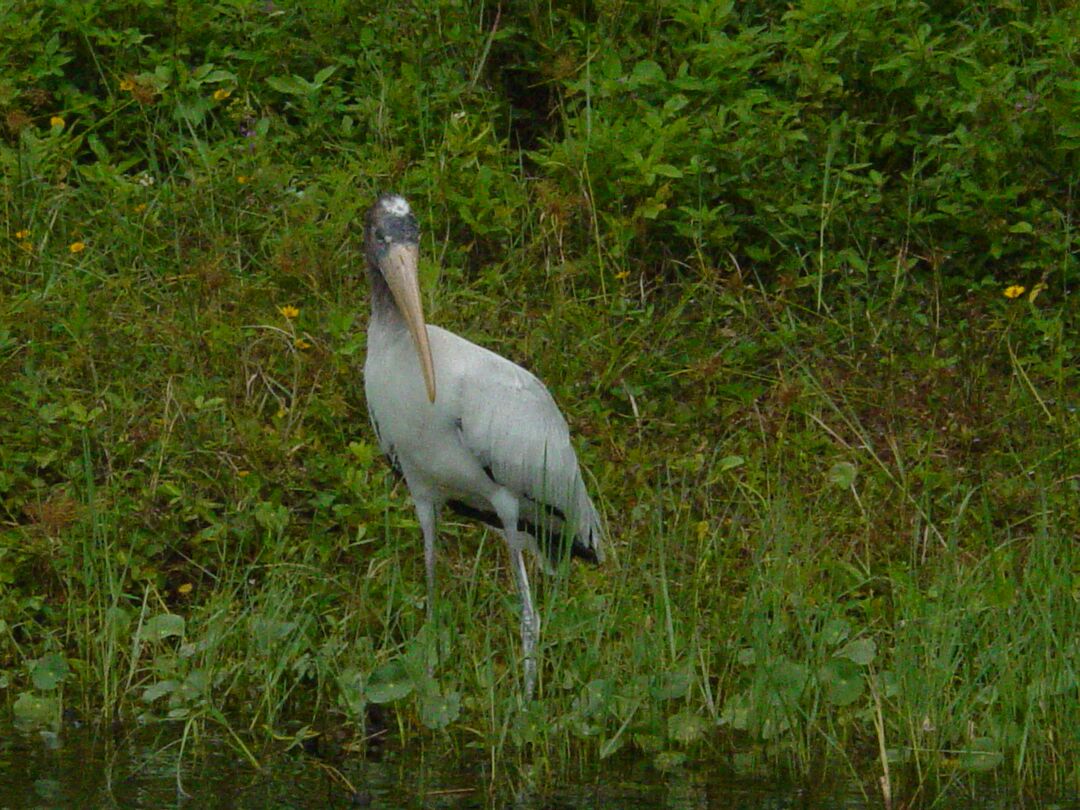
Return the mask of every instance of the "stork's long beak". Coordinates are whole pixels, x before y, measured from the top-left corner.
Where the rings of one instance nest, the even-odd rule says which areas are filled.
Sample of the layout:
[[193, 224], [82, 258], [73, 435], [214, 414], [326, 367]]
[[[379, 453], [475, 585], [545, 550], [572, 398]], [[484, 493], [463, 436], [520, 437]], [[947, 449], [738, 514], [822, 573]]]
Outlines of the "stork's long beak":
[[413, 338], [420, 362], [429, 400], [434, 404], [436, 396], [435, 373], [422, 306], [418, 274], [418, 247], [414, 245], [392, 245], [388, 250], [381, 267], [384, 278]]

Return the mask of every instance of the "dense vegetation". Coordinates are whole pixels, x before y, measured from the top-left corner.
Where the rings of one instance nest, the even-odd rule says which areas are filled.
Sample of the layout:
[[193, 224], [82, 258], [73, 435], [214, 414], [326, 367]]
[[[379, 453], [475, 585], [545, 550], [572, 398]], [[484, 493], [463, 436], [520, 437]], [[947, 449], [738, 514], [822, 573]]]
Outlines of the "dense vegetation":
[[[177, 736], [220, 724], [249, 752], [336, 725], [372, 733], [392, 709], [391, 739], [461, 753], [476, 747], [497, 762], [586, 763], [631, 750], [666, 771], [725, 758], [736, 767], [843, 772], [907, 797], [963, 774], [990, 771], [1052, 793], [1080, 788], [1080, 436], [1077, 185], [1080, 174], [1080, 12], [1074, 3], [806, 0], [796, 3], [675, 0], [471, 6], [443, 0], [358, 8], [345, 2], [19, 0], [0, 6], [0, 206], [0, 674], [10, 710], [22, 725], [58, 725], [65, 712], [175, 724]], [[544, 654], [539, 701], [521, 706], [513, 590], [500, 540], [473, 526], [444, 525], [439, 632], [424, 626], [422, 547], [409, 501], [378, 456], [364, 410], [361, 373], [367, 311], [359, 216], [381, 189], [404, 192], [421, 215], [428, 317], [527, 365], [546, 381], [566, 411], [609, 524], [612, 564], [543, 582]]]

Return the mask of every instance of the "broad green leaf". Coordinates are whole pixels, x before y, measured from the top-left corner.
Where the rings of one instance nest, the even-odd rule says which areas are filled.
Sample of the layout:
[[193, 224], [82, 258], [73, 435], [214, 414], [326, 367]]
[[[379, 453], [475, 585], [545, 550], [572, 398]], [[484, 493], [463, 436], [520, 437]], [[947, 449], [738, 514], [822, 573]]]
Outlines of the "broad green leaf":
[[838, 462], [831, 467], [828, 474], [828, 480], [837, 487], [843, 489], [848, 489], [853, 485], [857, 474], [855, 465], [849, 462]]
[[437, 694], [427, 697], [421, 702], [421, 720], [428, 729], [443, 729], [456, 720], [460, 714], [460, 693], [453, 691], [445, 695]]
[[876, 643], [871, 639], [864, 638], [851, 641], [836, 653], [837, 657], [844, 658], [853, 662], [861, 666], [866, 666], [872, 662], [876, 655]]
[[736, 730], [745, 731], [749, 726], [751, 714], [751, 699], [748, 692], [742, 692], [731, 696], [725, 703], [719, 719], [719, 724], [731, 727]]
[[40, 696], [30, 692], [22, 692], [13, 705], [13, 711], [16, 722], [21, 725], [32, 727], [40, 727], [49, 725], [55, 722], [58, 713], [59, 705], [57, 698]]
[[981, 737], [970, 741], [958, 758], [958, 767], [963, 770], [974, 772], [985, 772], [997, 768], [1004, 761], [1004, 755], [996, 741], [988, 737]]
[[139, 639], [143, 641], [159, 641], [172, 636], [182, 637], [185, 629], [185, 621], [183, 617], [176, 614], [165, 613], [154, 616], [143, 625], [139, 632]]
[[312, 86], [298, 76], [271, 76], [266, 79], [268, 85], [275, 90], [282, 93], [292, 95], [307, 95], [312, 91]]
[[687, 758], [684, 753], [676, 751], [665, 751], [658, 754], [654, 758], [653, 763], [656, 768], [661, 771], [668, 771], [673, 770], [681, 766], [685, 763]]
[[828, 621], [822, 630], [822, 639], [828, 646], [834, 646], [845, 640], [849, 635], [851, 627], [849, 622], [842, 618], [836, 618]]
[[807, 683], [809, 676], [809, 670], [803, 665], [789, 659], [784, 656], [778, 656], [775, 660], [766, 665], [768, 668], [767, 673], [771, 688], [788, 700], [795, 700], [801, 695]]
[[414, 685], [401, 661], [395, 660], [384, 665], [373, 672], [367, 684], [366, 695], [369, 700], [375, 703], [390, 703], [405, 697], [413, 691]]
[[163, 680], [149, 686], [142, 694], [142, 701], [146, 703], [151, 703], [163, 696], [173, 693], [180, 685], [178, 681], [172, 680]]
[[846, 706], [852, 704], [863, 694], [865, 687], [861, 671], [857, 665], [845, 658], [834, 657], [823, 666], [819, 673], [820, 680], [825, 688], [825, 696], [828, 702], [837, 706]]
[[739, 467], [744, 465], [745, 461], [744, 457], [737, 455], [730, 455], [720, 459], [715, 469], [719, 472], [725, 472]]
[[685, 710], [668, 718], [667, 729], [669, 739], [684, 745], [688, 745], [700, 739], [708, 728], [708, 724], [704, 718], [698, 716], [689, 710]]
[[676, 179], [683, 177], [683, 172], [673, 165], [661, 163], [653, 166], [652, 169], [656, 174], [666, 177]]
[[66, 679], [70, 673], [66, 659], [58, 653], [48, 653], [31, 663], [31, 679], [35, 688], [46, 691], [54, 689]]
[[653, 84], [660, 83], [665, 81], [665, 76], [663, 71], [657, 63], [651, 60], [642, 60], [636, 64], [629, 78], [629, 86], [634, 87], [646, 84]]
[[679, 672], [669, 672], [663, 673], [655, 679], [649, 690], [651, 695], [658, 700], [670, 700], [684, 698], [688, 693], [691, 680], [689, 675], [685, 671]]

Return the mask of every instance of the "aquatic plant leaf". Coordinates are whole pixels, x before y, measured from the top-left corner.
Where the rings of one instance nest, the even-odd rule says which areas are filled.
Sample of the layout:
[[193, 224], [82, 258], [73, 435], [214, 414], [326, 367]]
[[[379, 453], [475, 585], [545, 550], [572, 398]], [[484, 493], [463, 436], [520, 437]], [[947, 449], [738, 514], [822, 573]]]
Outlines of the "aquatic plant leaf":
[[745, 460], [743, 456], [735, 455], [730, 455], [720, 459], [715, 468], [715, 472], [725, 472], [739, 467], [745, 465]]
[[635, 746], [643, 753], [657, 753], [663, 750], [665, 740], [660, 735], [649, 733], [637, 733], [632, 735], [632, 739]]
[[654, 766], [661, 771], [668, 771], [673, 770], [683, 765], [686, 762], [687, 756], [681, 752], [673, 751], [665, 751], [656, 755], [653, 761]]
[[47, 726], [54, 722], [57, 715], [59, 706], [58, 701], [55, 697], [46, 697], [23, 691], [13, 705], [13, 711], [16, 722], [21, 726], [38, 727]]
[[705, 720], [689, 710], [685, 710], [668, 718], [668, 738], [681, 744], [687, 745], [697, 741], [702, 737], [707, 728], [707, 724]]
[[405, 668], [404, 664], [399, 660], [395, 660], [384, 665], [373, 672], [365, 689], [368, 700], [378, 704], [393, 702], [407, 696], [413, 691], [414, 685]]
[[850, 642], [836, 653], [837, 657], [844, 658], [861, 666], [866, 666], [872, 662], [876, 655], [876, 643], [871, 639], [857, 639]]
[[795, 700], [801, 695], [807, 683], [809, 676], [809, 671], [805, 666], [784, 656], [778, 656], [769, 666], [767, 677], [771, 688], [784, 699]]
[[144, 691], [142, 697], [143, 702], [150, 703], [165, 695], [173, 693], [180, 685], [178, 681], [172, 680], [164, 680], [153, 684]]
[[834, 646], [840, 643], [846, 639], [850, 633], [851, 627], [850, 622], [842, 618], [836, 618], [828, 621], [822, 629], [822, 638], [825, 643], [830, 646]]
[[855, 465], [849, 462], [838, 462], [831, 467], [828, 473], [828, 480], [837, 487], [843, 489], [849, 489], [854, 483], [857, 473]]
[[971, 740], [965, 751], [961, 753], [958, 759], [958, 767], [963, 770], [974, 772], [984, 772], [992, 770], [1000, 765], [1004, 759], [1004, 755], [999, 749], [1000, 747], [994, 739], [987, 737], [982, 737]]
[[269, 652], [274, 645], [288, 637], [298, 626], [296, 622], [290, 621], [282, 621], [268, 617], [257, 615], [250, 619], [250, 630], [257, 649], [261, 652]]
[[452, 691], [445, 695], [435, 694], [424, 698], [421, 705], [421, 720], [428, 729], [443, 729], [458, 718], [460, 714], [460, 692]]
[[70, 673], [66, 659], [58, 653], [49, 653], [31, 663], [31, 679], [35, 688], [46, 691], [54, 689], [66, 679]]
[[338, 676], [337, 681], [339, 689], [339, 699], [351, 718], [361, 718], [367, 705], [364, 689], [364, 679], [362, 673], [354, 669], [347, 669]]
[[663, 673], [654, 681], [649, 690], [651, 695], [658, 700], [670, 700], [683, 698], [688, 694], [691, 680], [688, 673], [684, 671]]
[[822, 667], [819, 673], [820, 680], [825, 687], [825, 696], [828, 702], [837, 706], [846, 706], [856, 701], [863, 693], [865, 687], [860, 669], [855, 663], [846, 658], [834, 657]]
[[143, 641], [159, 641], [172, 636], [183, 636], [185, 628], [185, 621], [183, 617], [176, 614], [164, 613], [153, 617], [144, 624], [139, 632], [139, 639]]
[[743, 731], [748, 728], [751, 714], [751, 699], [748, 692], [742, 692], [734, 695], [726, 701], [719, 719], [719, 724], [729, 726], [734, 729]]

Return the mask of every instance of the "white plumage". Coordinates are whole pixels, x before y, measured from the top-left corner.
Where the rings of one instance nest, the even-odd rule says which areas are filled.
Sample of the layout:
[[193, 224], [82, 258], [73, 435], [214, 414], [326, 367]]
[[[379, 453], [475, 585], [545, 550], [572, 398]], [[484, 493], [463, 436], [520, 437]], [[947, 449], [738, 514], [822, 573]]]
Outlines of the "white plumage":
[[596, 563], [603, 560], [601, 521], [584, 484], [565, 421], [549, 392], [534, 375], [517, 365], [444, 329], [424, 324], [417, 279], [418, 227], [403, 197], [383, 195], [367, 215], [366, 244], [372, 288], [372, 311], [365, 368], [365, 393], [381, 449], [404, 476], [414, 502], [425, 541], [429, 620], [433, 616], [435, 525], [443, 505], [499, 528], [506, 539], [521, 600], [526, 695], [531, 695], [535, 682], [535, 645], [540, 621], [533, 608], [522, 552], [527, 547], [536, 552], [547, 568], [567, 551]]

